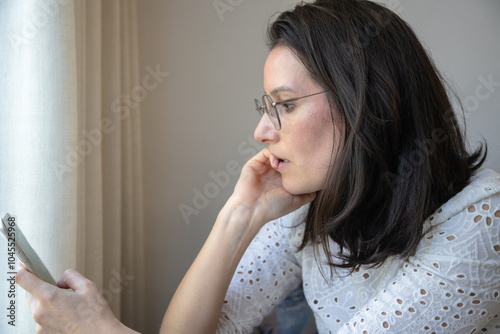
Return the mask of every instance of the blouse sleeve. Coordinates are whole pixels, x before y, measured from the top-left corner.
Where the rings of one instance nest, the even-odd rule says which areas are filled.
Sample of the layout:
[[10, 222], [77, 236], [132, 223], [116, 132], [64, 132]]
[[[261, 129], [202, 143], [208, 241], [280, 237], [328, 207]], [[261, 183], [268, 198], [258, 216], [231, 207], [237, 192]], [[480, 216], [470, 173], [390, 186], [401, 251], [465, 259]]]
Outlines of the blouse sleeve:
[[247, 249], [236, 270], [227, 292], [219, 321], [217, 333], [251, 333], [273, 309], [279, 303], [295, 288], [301, 283], [301, 269], [295, 257], [296, 248], [288, 242], [295, 228], [284, 226], [284, 222], [290, 219], [290, 215], [264, 225]]
[[475, 333], [483, 332], [500, 333], [499, 313], [500, 309], [500, 193], [487, 199], [477, 202], [444, 223], [433, 227], [428, 231], [416, 252], [396, 273], [344, 327], [338, 333]]

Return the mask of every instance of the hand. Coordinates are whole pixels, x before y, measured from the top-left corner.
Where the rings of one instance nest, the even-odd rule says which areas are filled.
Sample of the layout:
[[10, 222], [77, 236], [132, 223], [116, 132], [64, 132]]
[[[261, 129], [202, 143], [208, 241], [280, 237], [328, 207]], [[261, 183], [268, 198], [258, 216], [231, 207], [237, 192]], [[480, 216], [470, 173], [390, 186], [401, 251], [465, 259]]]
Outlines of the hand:
[[126, 332], [126, 327], [118, 321], [93, 282], [87, 279], [75, 270], [66, 270], [62, 278], [58, 283], [56, 287], [41, 280], [18, 263], [17, 268], [16, 282], [26, 291], [26, 297], [34, 319], [37, 324], [37, 333], [111, 333]]
[[265, 148], [247, 162], [243, 168], [239, 179], [235, 187], [234, 193], [228, 201], [225, 208], [229, 207], [242, 206], [251, 211], [251, 216], [262, 225], [272, 220], [276, 219], [289, 213], [312, 201], [315, 197], [317, 193], [294, 195], [288, 192], [283, 188], [281, 174], [272, 167], [269, 158], [269, 150]]

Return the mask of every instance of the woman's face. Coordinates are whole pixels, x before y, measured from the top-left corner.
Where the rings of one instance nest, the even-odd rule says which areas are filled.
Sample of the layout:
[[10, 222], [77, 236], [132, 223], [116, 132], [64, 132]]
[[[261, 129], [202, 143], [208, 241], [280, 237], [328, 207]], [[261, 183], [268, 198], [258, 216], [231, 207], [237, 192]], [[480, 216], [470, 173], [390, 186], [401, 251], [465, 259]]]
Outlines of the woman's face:
[[[281, 121], [281, 130], [277, 131], [267, 115], [263, 116], [254, 133], [255, 139], [267, 145], [271, 154], [270, 158], [271, 166], [277, 170], [282, 176], [282, 182], [284, 189], [293, 194], [300, 194], [314, 192], [324, 188], [326, 175], [330, 165], [334, 142], [338, 145], [338, 138], [334, 138], [334, 133], [338, 135], [339, 131], [334, 131], [331, 113], [326, 94], [318, 94], [287, 104], [288, 111], [280, 115]], [[264, 67], [264, 91], [271, 96], [274, 102], [296, 98], [323, 91], [322, 87], [310, 77], [305, 67], [288, 47], [282, 46], [277, 46], [269, 54]]]

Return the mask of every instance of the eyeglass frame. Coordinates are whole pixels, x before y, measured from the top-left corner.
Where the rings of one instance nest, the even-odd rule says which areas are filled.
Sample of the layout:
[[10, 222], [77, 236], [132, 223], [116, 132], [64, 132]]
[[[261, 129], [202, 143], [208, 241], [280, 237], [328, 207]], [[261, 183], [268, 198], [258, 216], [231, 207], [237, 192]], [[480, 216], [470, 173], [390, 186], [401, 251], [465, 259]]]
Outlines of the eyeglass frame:
[[[328, 92], [328, 90], [319, 92], [299, 97], [285, 100], [277, 102], [275, 102], [269, 94], [262, 95], [261, 101], [254, 99], [254, 101], [256, 104], [256, 112], [257, 110], [262, 117], [264, 113], [268, 115], [277, 131], [281, 130], [281, 120], [276, 106], [279, 105], [291, 102], [294, 102], [301, 99], [312, 96], [317, 95]], [[271, 114], [266, 106], [263, 98], [268, 97], [269, 101], [270, 101], [275, 113], [276, 117]], [[271, 119], [277, 119], [277, 124], [275, 124]]]

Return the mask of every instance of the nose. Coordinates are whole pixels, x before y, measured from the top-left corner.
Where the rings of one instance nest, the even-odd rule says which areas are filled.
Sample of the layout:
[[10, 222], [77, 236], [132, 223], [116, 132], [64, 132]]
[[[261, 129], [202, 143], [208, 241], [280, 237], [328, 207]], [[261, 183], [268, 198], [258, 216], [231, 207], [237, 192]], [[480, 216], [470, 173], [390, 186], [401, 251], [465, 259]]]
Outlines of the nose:
[[277, 142], [279, 140], [279, 136], [278, 132], [272, 123], [268, 115], [262, 115], [259, 123], [256, 128], [254, 132], [254, 138], [258, 141], [264, 144], [268, 144]]

